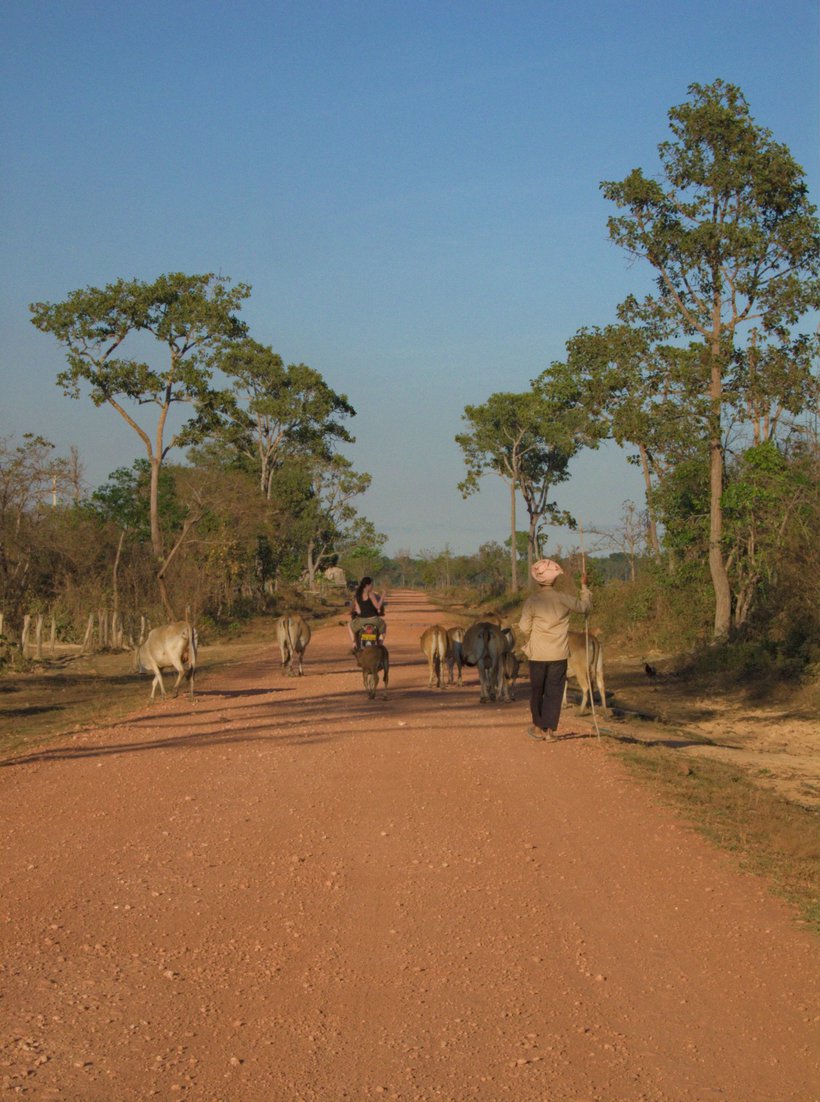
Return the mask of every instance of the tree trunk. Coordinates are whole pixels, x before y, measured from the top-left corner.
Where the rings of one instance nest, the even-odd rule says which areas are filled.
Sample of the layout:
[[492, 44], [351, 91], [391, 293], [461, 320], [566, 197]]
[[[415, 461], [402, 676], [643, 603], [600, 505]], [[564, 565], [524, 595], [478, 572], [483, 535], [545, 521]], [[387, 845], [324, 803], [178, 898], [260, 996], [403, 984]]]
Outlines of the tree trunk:
[[516, 528], [516, 483], [515, 479], [511, 479], [510, 483], [511, 497], [511, 592], [517, 592], [518, 588], [517, 563]]
[[125, 529], [121, 529], [120, 535], [114, 562], [112, 569], [112, 598], [113, 610], [115, 614], [119, 612], [118, 577], [118, 572], [123, 544], [125, 536]]
[[658, 562], [661, 558], [661, 550], [654, 507], [653, 490], [647, 450], [645, 446], [641, 444], [639, 448], [642, 472], [644, 477], [647, 509], [648, 533], [649, 541], [653, 554]]
[[713, 637], [716, 641], [728, 638], [731, 625], [731, 590], [724, 559], [722, 544], [722, 502], [724, 463], [721, 428], [722, 380], [722, 358], [717, 324], [711, 350], [711, 371], [710, 394], [711, 406], [710, 429], [710, 501], [709, 565], [715, 598], [715, 613]]
[[313, 555], [314, 545], [314, 541], [309, 541], [307, 548], [306, 568], [308, 575], [308, 586], [310, 591], [313, 592], [315, 588], [315, 576], [317, 567], [317, 563], [314, 559]]
[[538, 545], [537, 530], [539, 518], [536, 514], [529, 513], [528, 542], [527, 552], [528, 564], [528, 573], [531, 572], [533, 564], [540, 556], [540, 549]]
[[155, 453], [150, 456], [151, 477], [150, 482], [150, 524], [152, 549], [157, 569], [156, 577], [160, 599], [170, 621], [176, 620], [163, 573], [165, 565], [162, 535], [159, 520], [159, 479], [162, 457], [162, 442], [165, 419], [167, 412], [167, 406], [161, 414], [157, 429]]

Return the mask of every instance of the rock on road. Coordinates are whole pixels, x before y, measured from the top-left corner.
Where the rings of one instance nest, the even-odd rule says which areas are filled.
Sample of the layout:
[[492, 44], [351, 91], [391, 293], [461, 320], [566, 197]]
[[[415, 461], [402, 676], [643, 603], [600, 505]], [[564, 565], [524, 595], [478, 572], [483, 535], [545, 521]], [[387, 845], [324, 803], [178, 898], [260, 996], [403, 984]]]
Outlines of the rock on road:
[[563, 740], [550, 746], [526, 739], [526, 691], [513, 705], [480, 706], [474, 670], [461, 689], [430, 690], [418, 640], [424, 627], [442, 618], [418, 593], [402, 592], [390, 596], [391, 681], [388, 700], [367, 701], [342, 626], [318, 630], [306, 654], [304, 679], [282, 678], [273, 645], [251, 660], [203, 677], [195, 705], [182, 696], [13, 762], [0, 772], [3, 860], [0, 881], [2, 956], [0, 1094], [84, 1102], [187, 1098], [205, 1102], [331, 1102], [387, 1099], [426, 1102], [818, 1102], [818, 944], [756, 878], [740, 873], [627, 775], [614, 755], [579, 720], [565, 719]]

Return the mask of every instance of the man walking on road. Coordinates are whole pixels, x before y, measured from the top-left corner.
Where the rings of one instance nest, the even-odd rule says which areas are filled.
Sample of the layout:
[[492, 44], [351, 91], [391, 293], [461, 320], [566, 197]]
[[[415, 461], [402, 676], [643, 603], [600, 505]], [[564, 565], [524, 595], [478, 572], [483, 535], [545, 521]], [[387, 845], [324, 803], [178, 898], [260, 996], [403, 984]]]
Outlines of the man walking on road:
[[586, 584], [586, 575], [582, 575], [580, 598], [555, 590], [554, 583], [563, 573], [561, 566], [552, 560], [542, 559], [533, 564], [531, 574], [539, 589], [524, 602], [519, 625], [526, 641], [523, 650], [529, 661], [532, 724], [527, 730], [527, 735], [537, 741], [554, 741], [562, 706], [569, 654], [568, 634], [570, 612], [588, 613], [592, 606], [591, 594]]

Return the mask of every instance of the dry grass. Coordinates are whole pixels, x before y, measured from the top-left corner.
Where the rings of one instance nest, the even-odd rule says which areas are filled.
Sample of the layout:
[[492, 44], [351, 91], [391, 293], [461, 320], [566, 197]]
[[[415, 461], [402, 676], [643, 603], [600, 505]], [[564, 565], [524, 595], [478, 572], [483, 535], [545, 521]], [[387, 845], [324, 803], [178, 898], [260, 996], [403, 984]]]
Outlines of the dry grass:
[[815, 811], [800, 806], [757, 784], [744, 772], [705, 758], [681, 760], [678, 754], [661, 746], [631, 746], [620, 751], [620, 755], [635, 776], [651, 786], [661, 799], [680, 813], [714, 844], [735, 854], [741, 867], [764, 877], [775, 891], [797, 907], [804, 921], [820, 934], [820, 815]]
[[[5, 759], [31, 750], [87, 727], [105, 725], [147, 705], [150, 696], [151, 676], [133, 673], [131, 654], [123, 652], [82, 657], [64, 656], [29, 664], [29, 668], [21, 672], [6, 670], [0, 678], [0, 759]], [[200, 674], [239, 660], [272, 640], [268, 634], [268, 639], [244, 637], [241, 642], [225, 643], [201, 649], [196, 670]], [[172, 686], [173, 680], [167, 673], [164, 677], [167, 691]]]

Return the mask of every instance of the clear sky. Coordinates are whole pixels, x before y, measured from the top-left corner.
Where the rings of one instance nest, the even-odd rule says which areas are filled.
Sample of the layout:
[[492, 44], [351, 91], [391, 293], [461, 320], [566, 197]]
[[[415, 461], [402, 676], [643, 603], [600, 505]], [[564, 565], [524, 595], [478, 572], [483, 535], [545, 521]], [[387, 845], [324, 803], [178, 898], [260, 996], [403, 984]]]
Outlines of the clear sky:
[[[621, 179], [635, 166], [654, 172], [670, 106], [685, 101], [689, 84], [724, 79], [742, 87], [757, 121], [790, 147], [818, 200], [818, 6], [814, 0], [751, 4], [746, 0], [540, 0], [323, 0], [145, 0], [132, 4], [53, 0], [5, 0], [0, 7], [2, 66], [2, 278], [0, 282], [1, 435], [31, 431], [49, 437], [63, 454], [76, 444], [92, 486], [140, 455], [138, 439], [112, 411], [65, 398], [53, 380], [65, 361], [57, 342], [30, 325], [28, 303], [60, 300], [75, 289], [124, 277], [152, 280], [165, 271], [218, 272], [254, 287], [243, 313], [254, 337], [290, 361], [311, 364], [355, 407], [353, 465], [374, 477], [360, 508], [389, 538], [388, 549], [474, 551], [481, 542], [508, 536], [508, 505], [501, 481], [488, 475], [481, 493], [465, 502], [456, 489], [465, 467], [455, 442], [464, 408], [499, 390], [521, 390], [553, 360], [564, 358], [565, 342], [582, 325], [607, 324], [627, 292], [648, 290], [650, 276], [609, 243], [600, 181]], [[557, 501], [588, 526], [617, 524], [624, 499], [641, 500], [641, 485], [622, 452], [613, 448], [577, 459]], [[553, 538], [567, 546], [574, 538], [558, 531]]]

